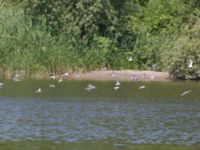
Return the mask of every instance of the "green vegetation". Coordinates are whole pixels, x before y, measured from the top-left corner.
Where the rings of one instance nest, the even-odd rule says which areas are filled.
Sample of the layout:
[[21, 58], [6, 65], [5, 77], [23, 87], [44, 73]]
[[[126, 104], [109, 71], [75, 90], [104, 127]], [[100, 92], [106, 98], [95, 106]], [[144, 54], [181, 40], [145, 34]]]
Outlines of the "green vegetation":
[[[66, 0], [9, 0], [5, 1], [0, 1], [0, 66], [1, 72], [13, 73], [16, 71], [22, 71], [27, 77], [36, 72], [47, 72], [50, 74], [62, 73], [66, 71], [84, 71], [104, 68], [113, 69], [138, 69], [147, 70], [152, 69], [152, 65], [156, 65], [156, 70], [161, 71], [169, 71], [175, 78], [190, 79], [200, 79], [200, 4], [199, 0], [170, 0], [166, 1], [160, 0], [126, 0], [122, 1], [116, 0], [78, 0], [74, 1]], [[193, 67], [188, 67], [191, 59], [193, 62]], [[129, 56], [133, 58], [133, 61], [128, 61]]]

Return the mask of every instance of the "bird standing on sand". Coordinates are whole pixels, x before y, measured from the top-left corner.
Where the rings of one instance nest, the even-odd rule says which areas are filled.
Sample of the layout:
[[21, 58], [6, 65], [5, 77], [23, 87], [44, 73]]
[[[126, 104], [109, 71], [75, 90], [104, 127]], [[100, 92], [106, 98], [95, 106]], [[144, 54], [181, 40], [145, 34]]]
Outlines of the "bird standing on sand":
[[192, 90], [188, 90], [184, 92], [180, 95], [183, 96], [190, 93]]
[[69, 74], [67, 71], [65, 74], [64, 72], [64, 76], [67, 76], [65, 77], [69, 76]]
[[131, 75], [131, 80], [136, 81], [138, 80], [138, 76], [134, 74]]

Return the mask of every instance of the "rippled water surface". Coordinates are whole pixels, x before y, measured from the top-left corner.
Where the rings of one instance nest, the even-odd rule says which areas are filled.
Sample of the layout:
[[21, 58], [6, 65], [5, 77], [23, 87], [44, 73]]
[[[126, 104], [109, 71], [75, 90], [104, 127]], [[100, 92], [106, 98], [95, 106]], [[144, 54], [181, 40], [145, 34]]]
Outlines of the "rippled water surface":
[[[143, 83], [139, 82], [134, 83], [130, 82], [124, 82], [118, 91], [113, 90], [114, 82], [92, 82], [97, 87], [94, 91], [88, 92], [84, 89], [90, 81], [68, 81], [61, 83], [54, 81], [24, 81], [20, 82], [4, 81], [4, 85], [0, 90], [0, 148], [4, 149], [10, 145], [14, 149], [21, 145], [30, 149], [35, 146], [39, 149], [42, 147], [48, 149], [97, 149], [97, 147], [107, 150], [118, 149], [124, 149], [126, 150], [135, 148], [139, 145], [141, 149], [150, 149], [152, 144], [158, 148], [162, 149], [163, 144], [169, 146], [176, 145], [173, 149], [199, 149], [200, 137], [200, 84], [197, 82], [182, 82], [178, 83], [166, 82]], [[192, 92], [184, 96], [180, 96], [181, 92], [192, 89]], [[42, 93], [36, 94], [35, 91], [38, 87], [42, 87]], [[57, 87], [53, 88], [47, 87], [50, 83], [54, 83]], [[145, 89], [141, 90], [137, 89], [142, 85], [146, 85]]]

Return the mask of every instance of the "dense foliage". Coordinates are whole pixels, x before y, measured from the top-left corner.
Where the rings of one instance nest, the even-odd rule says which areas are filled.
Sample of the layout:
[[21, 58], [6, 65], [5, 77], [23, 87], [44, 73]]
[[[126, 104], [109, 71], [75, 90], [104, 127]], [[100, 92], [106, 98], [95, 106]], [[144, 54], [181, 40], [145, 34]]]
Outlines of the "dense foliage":
[[[43, 71], [47, 71], [52, 74], [61, 73], [65, 71], [90, 70], [105, 68], [112, 69], [152, 69], [152, 65], [157, 71], [169, 71], [175, 78], [192, 79], [200, 79], [200, 2], [199, 0], [169, 0], [167, 1], [159, 0], [72, 0], [13, 0], [3, 1], [0, 5], [0, 18], [2, 22], [0, 24], [0, 68], [4, 71], [23, 71], [28, 75], [33, 72]], [[187, 67], [192, 59], [193, 67]], [[133, 61], [128, 61], [129, 56], [133, 58]]]

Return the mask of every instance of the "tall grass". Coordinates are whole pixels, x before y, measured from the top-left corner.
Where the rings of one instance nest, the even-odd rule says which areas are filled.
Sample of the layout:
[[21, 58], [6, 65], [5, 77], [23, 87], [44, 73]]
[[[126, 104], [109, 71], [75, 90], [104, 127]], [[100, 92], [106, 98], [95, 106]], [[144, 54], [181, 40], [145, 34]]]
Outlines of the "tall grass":
[[[100, 68], [106, 66], [106, 55], [110, 47], [108, 40], [101, 38], [97, 38], [96, 41], [95, 46], [90, 48], [86, 47], [82, 47], [82, 52], [79, 52], [71, 43], [70, 36], [60, 34], [59, 36], [52, 36], [46, 29], [45, 24], [38, 26], [33, 26], [30, 19], [24, 15], [22, 5], [17, 6], [7, 5], [0, 5], [0, 21], [1, 19], [0, 28], [0, 66], [1, 72], [8, 72], [12, 74], [16, 72], [23, 72], [25, 76], [29, 77], [33, 73], [37, 73], [39, 72], [53, 74], [61, 73], [66, 71], [88, 70]], [[104, 47], [101, 46], [102, 42], [104, 42]]]

